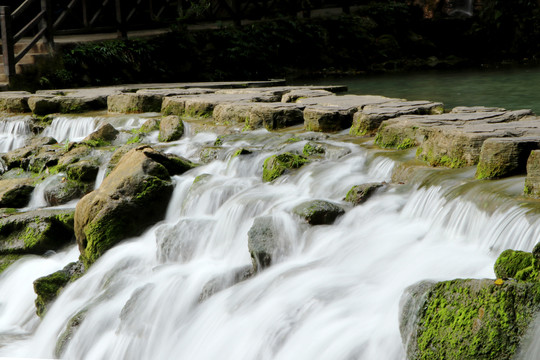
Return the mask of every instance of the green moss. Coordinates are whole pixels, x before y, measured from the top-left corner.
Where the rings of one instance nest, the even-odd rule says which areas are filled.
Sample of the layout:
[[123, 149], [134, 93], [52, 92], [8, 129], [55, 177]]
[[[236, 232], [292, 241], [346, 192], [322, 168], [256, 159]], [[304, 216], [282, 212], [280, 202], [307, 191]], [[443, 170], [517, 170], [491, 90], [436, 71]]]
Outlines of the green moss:
[[421, 310], [417, 335], [417, 356], [409, 358], [424, 359], [457, 359], [461, 360], [492, 359], [510, 359], [515, 352], [540, 302], [540, 284], [510, 281], [506, 281], [501, 285], [496, 285], [493, 280], [465, 280], [459, 279], [439, 283], [429, 292], [425, 306]]
[[140, 134], [136, 134], [128, 139], [126, 143], [127, 144], [140, 143], [142, 141], [141, 136]]
[[247, 155], [252, 154], [252, 151], [248, 150], [244, 148], [239, 148], [241, 149], [236, 150], [234, 154], [231, 156], [231, 160], [232, 159], [238, 156], [243, 155]]
[[495, 179], [504, 176], [508, 167], [503, 164], [495, 165], [497, 164], [487, 164], [483, 162], [480, 162], [477, 167], [477, 170], [475, 176], [478, 179]]
[[36, 308], [36, 314], [41, 317], [45, 314], [49, 304], [56, 298], [58, 294], [69, 281], [71, 276], [65, 271], [61, 270], [47, 276], [39, 278], [33, 282], [34, 290], [37, 295], [35, 302]]
[[497, 259], [494, 266], [495, 275], [499, 278], [505, 279], [512, 278], [525, 281], [535, 281], [538, 279], [538, 275], [533, 268], [533, 256], [531, 252], [518, 251], [509, 249], [502, 252]]
[[83, 143], [91, 147], [102, 147], [110, 145], [110, 142], [106, 141], [102, 139], [98, 139], [94, 140], [87, 140]]
[[367, 135], [368, 130], [363, 128], [359, 125], [361, 124], [355, 125], [353, 124], [350, 129], [349, 132], [350, 135], [355, 136], [363, 136]]
[[316, 155], [324, 154], [327, 150], [322, 145], [311, 142], [307, 142], [303, 149], [303, 153], [305, 156]]
[[300, 141], [302, 141], [298, 138], [293, 136], [293, 137], [288, 138], [286, 141], [286, 143], [294, 143]]
[[22, 257], [24, 255], [16, 254], [6, 254], [8, 255], [4, 255], [0, 256], [0, 274], [16, 261]]
[[264, 161], [263, 168], [263, 181], [268, 182], [273, 180], [277, 178], [282, 175], [285, 171], [298, 168], [309, 162], [309, 160], [303, 156], [290, 153], [286, 153], [272, 156], [268, 158]]
[[124, 238], [124, 231], [128, 223], [125, 218], [114, 218], [109, 216], [90, 223], [84, 230], [86, 241], [86, 246], [84, 251], [81, 255], [81, 259], [87, 269], [92, 264], [109, 249], [115, 245], [119, 241]]
[[407, 149], [416, 146], [416, 141], [410, 138], [406, 138], [402, 140], [400, 144], [397, 145], [397, 149], [400, 150]]

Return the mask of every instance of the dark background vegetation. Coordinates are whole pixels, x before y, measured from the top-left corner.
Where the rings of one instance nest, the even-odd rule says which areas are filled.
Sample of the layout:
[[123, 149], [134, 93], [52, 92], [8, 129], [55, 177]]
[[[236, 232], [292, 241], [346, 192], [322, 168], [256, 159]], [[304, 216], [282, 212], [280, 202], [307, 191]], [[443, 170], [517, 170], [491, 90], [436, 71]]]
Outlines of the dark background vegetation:
[[[404, 1], [375, 1], [356, 8], [351, 13], [333, 17], [294, 18], [286, 17], [262, 21], [239, 27], [226, 27], [216, 30], [189, 31], [184, 18], [171, 25], [171, 32], [151, 39], [141, 40], [119, 40], [64, 46], [53, 62], [28, 75], [40, 80], [36, 87], [63, 87], [108, 85], [125, 83], [242, 80], [265, 80], [271, 78], [291, 78], [372, 72], [405, 71], [414, 69], [489, 66], [501, 66], [507, 64], [537, 64], [540, 59], [540, 10], [537, 0], [488, 0], [472, 17], [437, 15], [427, 19], [421, 8]], [[28, 85], [28, 79], [21, 79], [19, 83]]]

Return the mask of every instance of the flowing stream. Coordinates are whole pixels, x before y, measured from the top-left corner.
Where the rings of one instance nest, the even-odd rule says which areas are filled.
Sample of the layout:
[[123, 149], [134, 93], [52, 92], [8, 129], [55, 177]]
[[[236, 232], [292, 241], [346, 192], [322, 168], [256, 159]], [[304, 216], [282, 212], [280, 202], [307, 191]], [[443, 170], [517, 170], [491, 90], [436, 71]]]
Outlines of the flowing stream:
[[[465, 277], [494, 277], [493, 265], [498, 254], [506, 248], [531, 250], [540, 235], [540, 218], [533, 205], [517, 201], [523, 186], [523, 177], [490, 182], [474, 181], [474, 169], [452, 170], [427, 169], [418, 173], [410, 184], [389, 184], [362, 205], [352, 207], [342, 200], [353, 185], [377, 181], [388, 181], [396, 164], [411, 157], [413, 153], [376, 150], [369, 143], [361, 145], [345, 141], [348, 136], [339, 134], [317, 140], [328, 145], [327, 157], [313, 162], [268, 184], [261, 181], [263, 160], [277, 151], [301, 151], [307, 140], [286, 141], [293, 133], [271, 133], [261, 130], [246, 133], [236, 141], [225, 141], [218, 159], [174, 178], [175, 188], [165, 220], [146, 231], [142, 236], [130, 239], [110, 250], [81, 278], [66, 287], [41, 321], [34, 313], [32, 281], [57, 270], [78, 257], [76, 246], [49, 257], [24, 257], [0, 276], [0, 356], [43, 358], [98, 359], [405, 359], [398, 327], [398, 304], [404, 288], [420, 280]], [[242, 282], [234, 281], [235, 273], [251, 265], [247, 234], [256, 216], [271, 216], [278, 229], [282, 248], [271, 267]], [[294, 206], [311, 199], [324, 199], [340, 204], [348, 211], [332, 225], [309, 226], [290, 213]], [[166, 150], [196, 160], [201, 147], [213, 144], [217, 134], [200, 133], [189, 135]], [[240, 146], [252, 150], [251, 154], [232, 157]]]

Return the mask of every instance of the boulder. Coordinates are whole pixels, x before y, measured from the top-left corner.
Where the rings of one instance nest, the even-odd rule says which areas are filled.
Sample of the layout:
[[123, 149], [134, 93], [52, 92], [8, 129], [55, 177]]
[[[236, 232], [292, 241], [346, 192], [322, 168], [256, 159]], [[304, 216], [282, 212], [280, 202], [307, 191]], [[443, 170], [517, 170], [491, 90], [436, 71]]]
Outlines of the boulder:
[[146, 120], [140, 128], [139, 131], [143, 133], [147, 133], [161, 129], [160, 128], [160, 120], [153, 118], [149, 118], [151, 119]]
[[529, 196], [534, 197], [540, 197], [540, 150], [533, 150], [530, 154], [527, 161], [526, 170], [527, 174], [525, 180], [524, 193]]
[[324, 155], [326, 152], [326, 147], [322, 144], [310, 141], [305, 144], [305, 145], [302, 152], [305, 156], [315, 156]]
[[353, 114], [358, 110], [355, 108], [349, 108], [345, 107], [341, 108], [337, 107], [317, 106], [309, 106], [304, 109], [303, 117], [304, 115], [304, 128], [309, 131], [334, 132], [350, 128], [353, 120]]
[[368, 200], [375, 192], [376, 190], [385, 185], [385, 183], [365, 183], [367, 184], [357, 185], [353, 186], [348, 192], [345, 197], [344, 200], [351, 203], [356, 206], [361, 204]]
[[58, 165], [61, 170], [66, 169], [70, 165], [78, 162], [90, 156], [92, 152], [92, 147], [82, 144], [73, 147], [60, 157], [58, 161]]
[[107, 101], [107, 110], [111, 113], [134, 113], [157, 112], [161, 111], [163, 96], [149, 93], [123, 93], [121, 94], [116, 94], [108, 96]]
[[459, 279], [432, 284], [420, 283], [407, 288], [400, 302], [400, 329], [403, 342], [406, 348], [407, 359], [453, 359], [474, 360], [486, 358], [493, 359], [512, 359], [522, 339], [540, 307], [540, 282], [520, 282], [513, 280], [489, 280]]
[[31, 111], [37, 115], [45, 115], [55, 113], [77, 113], [95, 110], [101, 110], [107, 108], [107, 97], [111, 90], [107, 91], [103, 89], [81, 89], [79, 90], [71, 90], [62, 92], [58, 91], [39, 91], [28, 99], [28, 105]]
[[149, 226], [162, 219], [164, 215], [173, 190], [171, 175], [179, 174], [184, 170], [182, 162], [176, 157], [170, 157], [156, 151], [148, 146], [140, 146], [127, 152], [120, 160], [114, 169], [104, 180], [99, 188], [85, 196], [77, 203], [75, 215], [75, 233], [83, 262], [88, 266], [94, 262], [106, 251], [122, 240], [130, 237], [139, 235]]
[[166, 116], [161, 119], [159, 126], [159, 135], [158, 139], [162, 142], [167, 142], [174, 141], [180, 139], [184, 132], [184, 125], [182, 121], [179, 117], [174, 115], [169, 115], [171, 116]]
[[163, 99], [162, 104], [161, 112], [164, 116], [171, 115], [175, 115], [180, 116], [184, 115], [185, 111], [185, 98], [180, 96], [168, 96]]
[[506, 177], [526, 173], [527, 160], [532, 150], [540, 148], [540, 139], [536, 138], [521, 137], [517, 138], [490, 138], [484, 141], [481, 150], [475, 178], [482, 179], [493, 179]]
[[33, 139], [26, 146], [11, 151], [2, 155], [2, 159], [4, 162], [8, 170], [14, 168], [20, 168], [27, 169], [28, 165], [30, 161], [30, 157], [42, 151], [46, 148], [48, 150], [61, 150], [58, 148], [47, 148], [46, 145], [57, 144], [56, 140], [50, 137], [38, 137]]
[[84, 138], [82, 142], [87, 145], [94, 147], [104, 146], [115, 140], [119, 133], [119, 131], [115, 129], [112, 125], [107, 123], [101, 126], [95, 131], [90, 134], [85, 138]]
[[497, 259], [494, 266], [494, 271], [497, 278], [504, 279], [514, 279], [524, 281], [534, 281], [538, 280], [538, 274], [537, 269], [535, 269], [533, 265], [534, 259], [533, 254], [529, 252], [519, 251], [509, 249], [502, 252]]
[[99, 167], [95, 162], [88, 160], [81, 160], [83, 161], [76, 162], [67, 166], [66, 168], [66, 172], [68, 179], [76, 181], [89, 182], [94, 182], [98, 173]]
[[74, 236], [73, 229], [73, 210], [61, 209], [63, 210], [38, 210], [21, 213], [17, 213], [7, 217], [0, 219], [0, 254], [42, 254], [49, 250], [57, 250], [63, 247], [72, 241]]
[[323, 200], [311, 200], [298, 205], [292, 210], [294, 214], [302, 218], [311, 225], [328, 225], [333, 223], [337, 217], [344, 214], [345, 210], [339, 205]]
[[268, 182], [273, 180], [290, 171], [290, 170], [299, 168], [305, 164], [309, 162], [309, 160], [303, 156], [294, 154], [289, 152], [285, 153], [271, 156], [264, 161], [263, 168], [263, 181]]
[[275, 103], [261, 103], [263, 104], [258, 104], [252, 108], [249, 117], [249, 128], [254, 129], [263, 127], [269, 130], [273, 130], [300, 124], [304, 122], [303, 113], [304, 107], [296, 104]]

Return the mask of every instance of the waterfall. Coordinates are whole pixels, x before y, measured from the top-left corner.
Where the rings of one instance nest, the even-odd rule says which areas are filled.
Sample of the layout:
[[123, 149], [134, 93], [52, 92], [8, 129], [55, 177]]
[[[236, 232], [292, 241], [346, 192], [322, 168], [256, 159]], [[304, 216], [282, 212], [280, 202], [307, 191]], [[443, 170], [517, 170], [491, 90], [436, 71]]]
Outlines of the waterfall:
[[455, 1], [455, 2], [452, 9], [449, 13], [450, 16], [458, 15], [459, 14], [464, 15], [469, 17], [473, 16], [474, 6], [474, 0], [462, 0], [460, 1]]
[[[339, 136], [321, 142], [341, 150], [306, 165], [269, 183], [261, 181], [263, 160], [277, 151], [300, 151], [306, 141], [286, 142], [287, 135], [260, 130], [243, 134], [242, 140], [224, 139], [221, 152], [217, 159], [174, 178], [175, 187], [165, 220], [148, 229], [143, 235], [127, 240], [110, 250], [94, 264], [84, 276], [66, 287], [41, 322], [34, 314], [32, 293], [12, 298], [10, 285], [16, 280], [21, 289], [27, 289], [35, 278], [62, 268], [69, 260], [59, 261], [61, 256], [76, 258], [76, 249], [50, 259], [25, 258], [0, 276], [0, 291], [11, 296], [0, 297], [0, 309], [15, 309], [10, 319], [0, 316], [0, 327], [7, 335], [0, 338], [0, 356], [98, 359], [405, 359], [398, 328], [399, 297], [407, 286], [425, 279], [441, 280], [462, 277], [494, 277], [492, 266], [500, 250], [508, 247], [530, 250], [539, 234], [540, 218], [509, 197], [494, 196], [503, 192], [511, 194], [523, 179], [496, 182], [480, 192], [481, 183], [472, 181], [472, 170], [446, 172], [430, 169], [409, 185], [390, 184], [378, 191], [364, 204], [353, 207], [342, 199], [353, 185], [377, 181], [388, 181], [396, 161], [375, 150], [339, 141]], [[234, 281], [238, 273], [251, 266], [247, 234], [257, 216], [270, 216], [276, 225], [283, 248], [271, 267], [242, 282]], [[297, 205], [310, 199], [323, 199], [340, 204], [348, 210], [332, 225], [308, 226], [290, 212]], [[216, 134], [197, 133], [177, 141], [167, 151], [195, 159], [201, 148], [214, 144]], [[251, 148], [253, 153], [232, 157], [238, 147]], [[30, 265], [40, 270], [39, 274], [24, 275]], [[41, 264], [46, 261], [57, 261], [54, 265], [42, 271]], [[79, 319], [80, 326], [69, 326], [73, 318]]]
[[70, 117], [60, 116], [54, 118], [50, 126], [45, 129], [42, 136], [49, 136], [54, 138], [60, 143], [66, 141], [80, 141], [97, 129], [102, 122], [102, 120], [92, 117]]
[[27, 139], [31, 134], [30, 125], [30, 120], [28, 116], [25, 117], [16, 116], [6, 119], [0, 120], [0, 153], [4, 153], [18, 148], [24, 146]]

